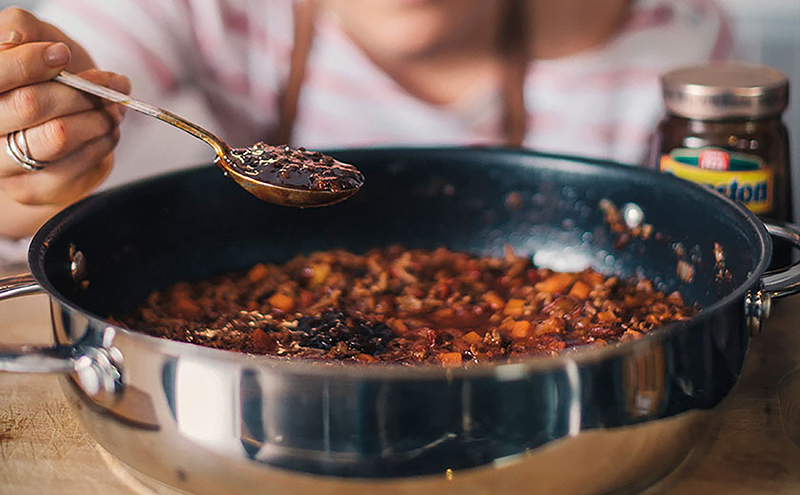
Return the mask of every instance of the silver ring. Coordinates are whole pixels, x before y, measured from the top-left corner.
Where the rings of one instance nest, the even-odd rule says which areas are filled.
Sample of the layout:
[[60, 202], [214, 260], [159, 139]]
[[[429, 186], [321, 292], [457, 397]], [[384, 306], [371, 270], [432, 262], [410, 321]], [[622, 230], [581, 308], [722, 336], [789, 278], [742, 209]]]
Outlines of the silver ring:
[[50, 162], [40, 161], [36, 160], [29, 156], [28, 144], [23, 130], [9, 133], [6, 136], [6, 144], [5, 148], [8, 155], [25, 170], [31, 172], [43, 170]]

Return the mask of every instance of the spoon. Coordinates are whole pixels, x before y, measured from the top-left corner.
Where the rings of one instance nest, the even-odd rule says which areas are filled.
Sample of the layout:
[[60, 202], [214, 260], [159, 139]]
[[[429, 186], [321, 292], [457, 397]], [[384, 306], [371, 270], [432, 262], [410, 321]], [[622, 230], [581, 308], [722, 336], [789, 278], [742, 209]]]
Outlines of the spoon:
[[62, 72], [53, 79], [74, 88], [117, 103], [170, 124], [200, 139], [213, 148], [217, 156], [215, 163], [240, 186], [263, 201], [288, 206], [306, 207], [330, 205], [347, 199], [359, 190], [364, 180], [363, 176], [354, 166], [337, 161], [319, 152], [307, 151], [302, 148], [296, 150], [285, 146], [279, 147], [259, 143], [248, 148], [232, 148], [217, 136], [196, 124], [170, 112], [66, 72]]

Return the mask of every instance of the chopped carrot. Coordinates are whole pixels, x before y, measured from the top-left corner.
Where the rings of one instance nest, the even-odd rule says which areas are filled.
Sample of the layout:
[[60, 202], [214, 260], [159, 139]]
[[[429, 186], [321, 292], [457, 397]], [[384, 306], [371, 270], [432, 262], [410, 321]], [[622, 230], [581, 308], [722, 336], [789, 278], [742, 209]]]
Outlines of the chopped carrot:
[[463, 341], [471, 345], [476, 344], [482, 341], [483, 339], [479, 334], [474, 331], [470, 331], [461, 337]]
[[331, 271], [331, 266], [327, 263], [319, 263], [311, 266], [311, 270], [312, 274], [310, 282], [312, 286], [317, 286], [323, 284], [327, 278]]
[[516, 320], [510, 317], [504, 319], [503, 320], [498, 327], [498, 329], [503, 330], [510, 331], [515, 323], [516, 323]]
[[552, 275], [534, 286], [538, 291], [550, 293], [563, 293], [572, 283], [574, 279], [574, 275], [569, 273], [558, 272], [552, 274]]
[[391, 325], [396, 330], [399, 332], [404, 333], [408, 332], [408, 328], [404, 321], [400, 319], [396, 319], [392, 320]]
[[260, 329], [257, 329], [251, 333], [251, 340], [254, 346], [256, 351], [261, 352], [269, 352], [275, 348], [275, 341], [274, 337]]
[[607, 310], [605, 311], [599, 312], [597, 315], [597, 319], [602, 322], [610, 322], [616, 320], [617, 318], [613, 311]]
[[263, 264], [259, 263], [252, 267], [247, 273], [247, 278], [249, 281], [254, 283], [263, 280], [269, 273], [268, 268]]
[[462, 357], [461, 353], [457, 352], [448, 352], [437, 355], [437, 357], [440, 361], [443, 366], [450, 367], [457, 367], [462, 365]]
[[501, 309], [505, 306], [505, 302], [495, 293], [490, 291], [483, 295], [483, 299], [488, 303], [492, 310], [496, 311]]
[[506, 304], [504, 310], [504, 314], [511, 316], [521, 316], [524, 311], [525, 300], [521, 299], [510, 299]]
[[455, 317], [455, 310], [449, 307], [445, 307], [439, 309], [434, 312], [434, 317], [441, 319], [449, 319]]
[[512, 337], [517, 338], [524, 338], [528, 336], [532, 326], [530, 322], [522, 320], [524, 321], [518, 321], [512, 326], [511, 333]]
[[376, 362], [379, 360], [378, 359], [370, 355], [363, 353], [361, 353], [356, 356], [357, 360], [364, 363], [371, 363]]
[[574, 283], [568, 295], [575, 297], [579, 299], [585, 299], [589, 296], [590, 290], [590, 286], [579, 280]]
[[593, 287], [600, 285], [605, 281], [605, 277], [600, 273], [591, 271], [589, 272], [585, 272], [581, 274], [581, 280]]
[[638, 294], [634, 295], [625, 295], [623, 299], [623, 304], [627, 307], [633, 307], [642, 304], [642, 297]]
[[537, 324], [535, 330], [535, 335], [542, 335], [550, 333], [558, 333], [560, 329], [557, 325], [555, 320], [551, 318], [542, 321]]
[[272, 307], [279, 310], [283, 311], [285, 313], [291, 312], [295, 305], [294, 300], [290, 297], [286, 295], [280, 293], [276, 293], [269, 298], [269, 302]]
[[681, 306], [685, 304], [683, 299], [681, 295], [678, 291], [673, 291], [667, 298], [667, 299], [670, 303], [678, 305], [682, 305]]
[[180, 297], [175, 300], [175, 306], [177, 310], [181, 313], [185, 315], [192, 315], [200, 312], [200, 307], [193, 301], [187, 297]]

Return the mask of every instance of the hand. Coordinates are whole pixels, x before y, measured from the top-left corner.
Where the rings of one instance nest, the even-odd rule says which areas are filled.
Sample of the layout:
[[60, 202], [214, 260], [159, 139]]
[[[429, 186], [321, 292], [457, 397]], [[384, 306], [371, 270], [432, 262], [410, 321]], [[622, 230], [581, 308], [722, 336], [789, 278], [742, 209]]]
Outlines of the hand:
[[[27, 205], [65, 205], [80, 198], [98, 185], [111, 169], [113, 162], [113, 151], [119, 139], [119, 125], [125, 115], [122, 108], [50, 80], [62, 70], [67, 70], [87, 79], [124, 93], [130, 93], [130, 82], [123, 76], [97, 70], [87, 53], [59, 30], [21, 9], [9, 8], [0, 12], [0, 139], [4, 146], [7, 134], [22, 130], [28, 145], [28, 155], [35, 160], [48, 163], [43, 170], [31, 172], [25, 170], [0, 148], [0, 191], [17, 202]], [[0, 225], [0, 232], [10, 230]]]

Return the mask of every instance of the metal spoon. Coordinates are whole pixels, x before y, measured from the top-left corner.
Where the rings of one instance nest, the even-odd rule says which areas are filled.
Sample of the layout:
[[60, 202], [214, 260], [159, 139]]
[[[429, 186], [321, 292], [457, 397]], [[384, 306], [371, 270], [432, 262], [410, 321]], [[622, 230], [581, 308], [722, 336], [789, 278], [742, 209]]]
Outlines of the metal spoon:
[[[317, 181], [318, 187], [311, 187], [308, 180], [281, 181], [276, 174], [247, 173], [272, 164], [275, 160], [265, 158], [264, 150], [268, 148], [262, 142], [249, 148], [233, 149], [217, 136], [196, 124], [170, 112], [66, 72], [62, 72], [53, 79], [74, 88], [117, 103], [170, 124], [202, 140], [214, 149], [217, 156], [215, 162], [224, 172], [229, 177], [246, 190], [263, 201], [289, 206], [307, 207], [330, 205], [348, 198], [357, 192], [363, 183], [363, 176], [351, 165], [332, 160], [315, 160], [316, 171], [326, 169], [336, 173], [326, 179], [335, 179], [336, 187], [325, 187], [330, 181]], [[280, 150], [298, 157], [321, 154], [294, 150], [287, 147]], [[295, 166], [290, 173], [307, 175], [313, 173], [302, 167], [298, 170]], [[258, 179], [266, 176], [270, 181]]]

